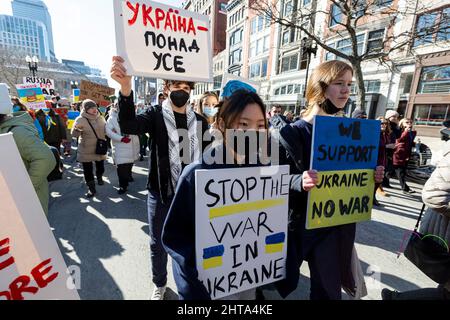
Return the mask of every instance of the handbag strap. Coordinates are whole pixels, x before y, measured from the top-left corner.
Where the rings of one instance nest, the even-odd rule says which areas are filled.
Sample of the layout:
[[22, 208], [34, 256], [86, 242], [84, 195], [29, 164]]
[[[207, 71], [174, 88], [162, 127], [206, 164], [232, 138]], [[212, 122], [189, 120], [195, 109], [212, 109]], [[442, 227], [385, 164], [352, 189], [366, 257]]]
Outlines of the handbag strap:
[[98, 141], [98, 139], [99, 139], [94, 128], [88, 119], [86, 119], [88, 123], [92, 129]]
[[414, 230], [414, 232], [417, 232], [421, 219], [423, 215], [424, 210], [426, 205], [424, 203], [421, 210], [421, 211], [416, 224]]

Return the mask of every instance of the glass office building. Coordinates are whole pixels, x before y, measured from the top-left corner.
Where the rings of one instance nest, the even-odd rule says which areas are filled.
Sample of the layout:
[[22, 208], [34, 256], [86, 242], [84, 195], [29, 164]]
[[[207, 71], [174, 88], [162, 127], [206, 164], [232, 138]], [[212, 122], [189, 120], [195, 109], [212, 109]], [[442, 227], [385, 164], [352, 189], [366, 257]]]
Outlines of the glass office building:
[[42, 0], [13, 0], [12, 5], [13, 17], [21, 17], [29, 19], [36, 20], [42, 22], [45, 26], [47, 35], [49, 51], [50, 51], [50, 57], [52, 62], [57, 62], [54, 48], [52, 26], [52, 21], [47, 7]]
[[51, 56], [49, 46], [49, 42], [45, 25], [39, 21], [23, 18], [5, 15], [0, 15], [0, 47], [23, 51], [25, 53], [31, 56], [35, 55], [41, 59], [39, 60], [51, 61]]

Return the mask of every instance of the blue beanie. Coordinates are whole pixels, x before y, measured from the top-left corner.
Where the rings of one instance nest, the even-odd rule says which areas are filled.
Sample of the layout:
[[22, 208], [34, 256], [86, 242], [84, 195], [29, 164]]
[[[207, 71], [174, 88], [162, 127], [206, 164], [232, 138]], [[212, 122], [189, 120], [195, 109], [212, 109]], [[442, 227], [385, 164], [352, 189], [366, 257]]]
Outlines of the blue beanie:
[[256, 89], [250, 85], [241, 81], [237, 80], [231, 80], [226, 84], [222, 91], [221, 97], [224, 98], [228, 98], [235, 92], [239, 90], [247, 90], [247, 91], [256, 93]]

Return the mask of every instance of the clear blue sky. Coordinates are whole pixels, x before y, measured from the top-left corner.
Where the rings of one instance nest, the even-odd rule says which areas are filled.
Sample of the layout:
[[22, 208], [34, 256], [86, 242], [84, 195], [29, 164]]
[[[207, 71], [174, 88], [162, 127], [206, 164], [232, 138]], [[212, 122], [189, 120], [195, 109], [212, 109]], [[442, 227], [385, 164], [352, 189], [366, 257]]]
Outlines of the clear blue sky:
[[[109, 79], [109, 72], [111, 57], [116, 53], [115, 44], [115, 36], [113, 12], [113, 0], [44, 0], [48, 8], [52, 18], [53, 31], [56, 57], [60, 60], [65, 59], [80, 60], [93, 67], [100, 68], [109, 81], [112, 86], [116, 87], [115, 83]], [[0, 14], [12, 14], [11, 4], [11, 0], [0, 0]], [[159, 0], [159, 2], [169, 5], [180, 7], [184, 0]]]

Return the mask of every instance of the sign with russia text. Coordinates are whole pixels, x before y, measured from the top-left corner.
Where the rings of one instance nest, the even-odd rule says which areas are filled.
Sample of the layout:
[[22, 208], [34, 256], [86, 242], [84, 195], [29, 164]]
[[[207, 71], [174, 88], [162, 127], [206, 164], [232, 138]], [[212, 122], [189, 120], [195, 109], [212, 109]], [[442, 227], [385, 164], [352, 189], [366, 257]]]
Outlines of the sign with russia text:
[[11, 133], [0, 135], [0, 150], [9, 150], [0, 156], [0, 193], [1, 197], [0, 228], [0, 300], [79, 300], [75, 284], [65, 263], [40, 203]]
[[196, 171], [196, 263], [199, 276], [212, 299], [218, 299], [283, 279], [285, 275], [285, 267], [287, 247], [288, 201], [290, 183], [289, 166], [273, 166], [271, 167], [253, 167]]
[[340, 117], [316, 116], [314, 122], [311, 161], [311, 169], [317, 170], [319, 182], [309, 193], [306, 227], [308, 229], [327, 227], [357, 222], [371, 219], [374, 191], [374, 171], [377, 165], [380, 136], [380, 122], [375, 120], [342, 118]]
[[45, 99], [43, 94], [42, 89], [39, 84], [17, 84], [16, 87], [20, 101], [24, 104], [31, 109], [41, 109], [46, 108]]
[[41, 88], [44, 95], [55, 95], [55, 84], [54, 80], [49, 78], [35, 77], [23, 77], [23, 83], [26, 84], [38, 84]]
[[125, 67], [129, 75], [138, 76], [145, 76], [164, 79], [206, 82], [212, 82], [212, 55], [209, 16], [169, 6], [161, 3], [145, 0], [114, 0], [114, 6], [117, 54], [125, 59]]

